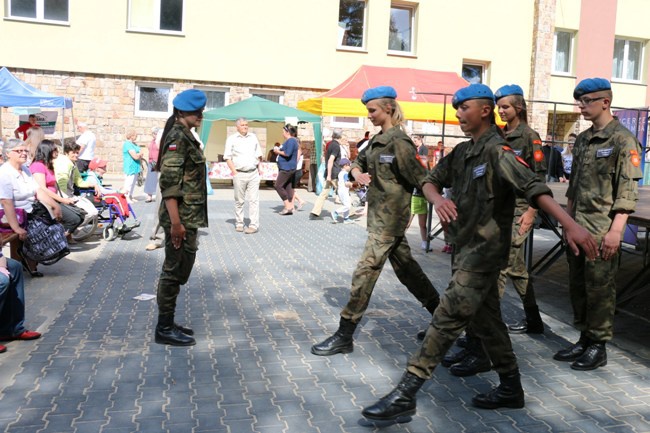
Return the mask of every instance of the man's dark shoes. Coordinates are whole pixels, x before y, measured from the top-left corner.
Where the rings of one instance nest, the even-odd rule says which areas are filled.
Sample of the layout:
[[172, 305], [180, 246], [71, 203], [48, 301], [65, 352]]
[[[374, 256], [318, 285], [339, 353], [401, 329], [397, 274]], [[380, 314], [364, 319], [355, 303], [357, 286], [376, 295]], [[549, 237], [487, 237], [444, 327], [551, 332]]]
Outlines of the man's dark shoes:
[[571, 364], [571, 369], [583, 371], [593, 370], [599, 367], [607, 365], [607, 357], [605, 343], [591, 342], [582, 355]]
[[194, 333], [193, 329], [181, 325], [176, 323], [174, 323], [174, 325], [178, 330], [187, 335], [192, 336], [194, 335]]
[[479, 394], [472, 398], [472, 402], [475, 407], [487, 409], [495, 409], [503, 407], [510, 408], [523, 408], [525, 404], [524, 392], [521, 386], [520, 377], [518, 369], [504, 374], [499, 374], [500, 378], [500, 385], [489, 392], [484, 394]]
[[459, 377], [465, 377], [475, 375], [482, 372], [486, 372], [491, 370], [491, 363], [488, 357], [484, 354], [478, 355], [474, 353], [470, 353], [459, 362], [453, 365], [449, 368], [449, 372], [453, 375]]
[[588, 346], [589, 341], [585, 335], [581, 335], [580, 339], [576, 343], [571, 345], [566, 348], [559, 351], [552, 358], [559, 361], [574, 361], [580, 357], [586, 350]]
[[544, 325], [540, 315], [538, 306], [531, 307], [525, 308], [526, 317], [519, 322], [512, 325], [508, 325], [508, 331], [513, 334], [520, 334], [524, 333], [531, 334], [542, 334], [544, 331]]
[[383, 397], [376, 403], [366, 408], [362, 411], [362, 415], [367, 418], [373, 420], [387, 421], [394, 420], [400, 417], [410, 416], [416, 414], [416, 400], [415, 396], [417, 392], [424, 383], [426, 379], [422, 379], [406, 371], [400, 382], [390, 393]]
[[331, 336], [322, 342], [314, 345], [311, 348], [311, 353], [320, 356], [329, 356], [340, 353], [351, 353], [353, 350], [353, 334], [356, 328], [357, 324], [353, 323], [349, 320], [342, 318], [340, 320], [339, 329]]
[[173, 316], [159, 316], [157, 325], [155, 331], [155, 342], [159, 344], [166, 344], [174, 346], [191, 346], [196, 344], [195, 340], [192, 336], [185, 333], [175, 324]]
[[461, 349], [460, 351], [454, 352], [449, 352], [445, 355], [440, 363], [444, 367], [448, 368], [458, 363], [463, 361], [466, 357], [470, 355], [471, 352], [467, 349]]

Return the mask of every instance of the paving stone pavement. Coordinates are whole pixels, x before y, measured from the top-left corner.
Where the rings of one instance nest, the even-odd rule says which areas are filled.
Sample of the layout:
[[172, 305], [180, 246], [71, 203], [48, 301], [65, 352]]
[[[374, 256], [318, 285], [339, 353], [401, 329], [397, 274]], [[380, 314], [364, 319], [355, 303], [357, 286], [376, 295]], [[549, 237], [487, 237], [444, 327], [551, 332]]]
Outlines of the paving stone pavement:
[[[74, 246], [79, 249], [58, 264], [43, 269], [47, 277], [27, 281], [27, 324], [45, 333], [39, 341], [8, 343], [9, 351], [0, 357], [0, 432], [14, 433], [97, 432], [307, 433], [362, 432], [650, 432], [650, 387], [649, 360], [632, 351], [610, 344], [608, 366], [591, 372], [576, 372], [550, 356], [577, 336], [566, 317], [543, 314], [550, 329], [541, 336], [512, 335], [526, 393], [526, 408], [517, 410], [477, 410], [470, 405], [473, 394], [487, 390], [499, 380], [494, 371], [467, 378], [455, 378], [440, 366], [419, 393], [417, 414], [408, 422], [379, 426], [370, 424], [361, 417], [360, 410], [391, 390], [399, 380], [409, 356], [418, 346], [415, 335], [431, 318], [398, 281], [389, 265], [380, 276], [368, 311], [355, 335], [354, 353], [321, 358], [310, 354], [310, 346], [336, 331], [339, 310], [346, 301], [352, 272], [367, 237], [362, 223], [332, 225], [328, 219], [309, 221], [310, 204], [292, 216], [280, 216], [281, 203], [273, 190], [262, 190], [260, 233], [250, 235], [234, 232], [232, 191], [222, 186], [209, 200], [210, 228], [201, 230], [199, 251], [193, 274], [179, 297], [177, 320], [195, 329], [197, 345], [186, 349], [154, 344], [152, 336], [156, 320], [156, 301], [137, 301], [132, 298], [143, 293], [153, 293], [163, 257], [163, 250], [144, 251], [155, 219], [153, 205], [141, 202], [134, 205], [142, 224], [130, 237], [109, 242], [95, 240]], [[445, 289], [450, 273], [448, 256], [439, 252], [442, 242], [433, 240], [434, 252], [420, 252], [417, 229], [409, 229], [409, 239], [415, 255], [437, 288]], [[514, 320], [521, 316], [520, 302], [509, 289], [503, 303], [504, 318]], [[301, 190], [301, 195], [313, 201], [313, 195]]]

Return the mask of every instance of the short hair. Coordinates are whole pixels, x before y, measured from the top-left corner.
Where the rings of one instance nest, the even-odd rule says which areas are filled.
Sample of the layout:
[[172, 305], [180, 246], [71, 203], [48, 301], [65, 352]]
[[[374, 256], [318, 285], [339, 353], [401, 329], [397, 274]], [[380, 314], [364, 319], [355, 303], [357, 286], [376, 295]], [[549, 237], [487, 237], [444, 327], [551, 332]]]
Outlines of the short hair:
[[66, 142], [64, 145], [63, 150], [65, 154], [72, 152], [74, 152], [80, 150], [81, 146], [75, 142]]
[[342, 129], [338, 128], [337, 128], [333, 130], [332, 134], [332, 138], [335, 139], [341, 138], [343, 133], [342, 134]]
[[86, 127], [88, 126], [86, 122], [79, 121], [78, 123], [77, 121], [77, 126], [80, 127]]
[[36, 118], [36, 115], [35, 114], [31, 114], [27, 117], [31, 119], [32, 118]]
[[8, 153], [15, 148], [20, 146], [24, 146], [25, 145], [24, 141], [19, 139], [13, 138], [11, 138], [5, 142], [2, 148], [2, 155], [4, 160], [7, 160], [8, 156]]
[[245, 117], [239, 117], [237, 120], [236, 118], [235, 125], [239, 126], [240, 123], [244, 121], [247, 122], [248, 122], [247, 118]]

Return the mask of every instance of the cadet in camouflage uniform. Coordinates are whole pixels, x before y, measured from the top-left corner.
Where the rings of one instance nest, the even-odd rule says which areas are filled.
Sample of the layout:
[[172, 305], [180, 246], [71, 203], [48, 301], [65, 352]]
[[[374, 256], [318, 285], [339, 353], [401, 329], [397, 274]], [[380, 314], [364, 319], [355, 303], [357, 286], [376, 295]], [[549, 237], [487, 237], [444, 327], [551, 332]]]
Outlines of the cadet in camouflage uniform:
[[[507, 267], [500, 272], [498, 283], [499, 298], [502, 298], [505, 290], [507, 277], [511, 279], [514, 287], [522, 301], [526, 317], [521, 322], [507, 326], [510, 333], [543, 333], [544, 327], [535, 298], [532, 282], [529, 276], [525, 260], [525, 242], [532, 229], [537, 212], [524, 197], [516, 197], [514, 218], [512, 226], [511, 243]], [[506, 143], [516, 155], [525, 161], [533, 173], [545, 182], [546, 166], [541, 148], [542, 143], [539, 136], [527, 123], [527, 110], [522, 88], [514, 84], [500, 87], [494, 94], [501, 120], [507, 122], [504, 130]], [[467, 329], [467, 341], [465, 349], [445, 356], [440, 364], [450, 367], [450, 373], [456, 376], [469, 376], [490, 370], [491, 366], [489, 358], [480, 340], [472, 330], [472, 324]]]
[[[516, 360], [506, 327], [501, 318], [497, 281], [500, 272], [507, 264], [516, 194], [525, 197], [531, 205], [540, 207], [563, 222], [569, 247], [577, 254], [579, 245], [586, 249], [590, 258], [596, 256], [597, 244], [585, 229], [577, 225], [551, 197], [551, 191], [503, 141], [494, 122], [494, 99], [492, 91], [484, 84], [473, 84], [456, 92], [452, 101], [461, 129], [471, 139], [456, 146], [428, 175], [423, 186], [423, 191], [428, 200], [433, 203], [442, 223], [447, 224], [455, 243], [452, 280], [441, 298], [421, 347], [411, 358], [400, 382], [393, 391], [362, 412], [366, 418], [381, 420], [391, 420], [416, 413], [416, 392], [432, 374], [435, 367], [464, 328], [473, 320], [474, 329], [483, 340], [500, 379], [500, 385], [489, 393], [476, 395], [472, 400], [475, 406], [483, 408], [511, 407], [519, 408], [524, 406], [524, 396]], [[452, 187], [453, 195], [451, 200], [441, 197], [442, 189]]]
[[383, 86], [367, 90], [361, 98], [368, 111], [368, 115], [374, 126], [381, 126], [382, 131], [373, 137], [365, 151], [361, 152], [351, 168], [351, 174], [360, 184], [369, 184], [367, 228], [369, 233], [363, 254], [352, 277], [350, 299], [341, 312], [339, 328], [335, 334], [310, 349], [313, 354], [323, 356], [351, 352], [353, 348], [352, 336], [368, 305], [376, 282], [387, 259], [389, 260], [398, 278], [429, 312], [433, 313], [439, 302], [439, 295], [412, 255], [404, 233], [410, 217], [410, 205], [412, 192], [415, 187], [420, 187], [428, 171], [417, 156], [415, 145], [401, 127], [403, 116], [400, 108], [395, 100], [397, 92], [391, 87]]
[[568, 212], [595, 237], [600, 246], [600, 256], [593, 261], [586, 260], [583, 254], [576, 257], [568, 253], [570, 294], [574, 315], [574, 324], [581, 333], [579, 341], [555, 354], [554, 359], [562, 361], [573, 361], [571, 368], [578, 370], [592, 370], [607, 364], [607, 358], [605, 344], [612, 339], [616, 297], [615, 279], [618, 268], [620, 245], [629, 213], [634, 212], [638, 196], [637, 182], [642, 176], [640, 165], [641, 148], [637, 139], [612, 116], [610, 109], [612, 98], [611, 86], [608, 80], [601, 78], [590, 78], [581, 81], [575, 89], [573, 95], [584, 118], [592, 122], [592, 126], [577, 137], [573, 151], [573, 160], [569, 187], [566, 194]]
[[194, 88], [180, 93], [173, 99], [174, 113], [167, 122], [163, 133], [161, 150], [157, 166], [160, 167], [160, 186], [162, 201], [159, 211], [159, 222], [165, 232], [165, 258], [159, 279], [157, 297], [159, 314], [155, 334], [155, 343], [179, 346], [194, 345], [193, 331], [174, 322], [176, 302], [180, 289], [188, 280], [194, 264], [198, 244], [197, 229], [208, 226], [207, 213], [207, 194], [205, 158], [199, 143], [191, 132], [191, 127], [199, 127], [203, 116], [202, 112], [206, 102], [206, 97], [204, 93]]

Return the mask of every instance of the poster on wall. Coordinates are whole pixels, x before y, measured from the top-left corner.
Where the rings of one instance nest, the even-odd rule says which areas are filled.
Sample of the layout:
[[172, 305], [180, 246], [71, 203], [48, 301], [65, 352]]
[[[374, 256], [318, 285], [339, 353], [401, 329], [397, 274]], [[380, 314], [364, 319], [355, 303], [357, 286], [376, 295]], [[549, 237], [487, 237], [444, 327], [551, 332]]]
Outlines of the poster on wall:
[[650, 185], [650, 152], [647, 151], [648, 113], [649, 115], [648, 109], [641, 109], [637, 110], [630, 109], [626, 110], [614, 110], [613, 115], [617, 117], [621, 124], [631, 131], [637, 138], [641, 144], [642, 149], [645, 151], [645, 157], [641, 159], [641, 168], [644, 176], [640, 183], [642, 185]]
[[[55, 129], [58, 113], [57, 111], [43, 111], [35, 114], [37, 123], [43, 130], [46, 135], [53, 134], [55, 133]], [[29, 123], [29, 115], [19, 115], [19, 124]]]

